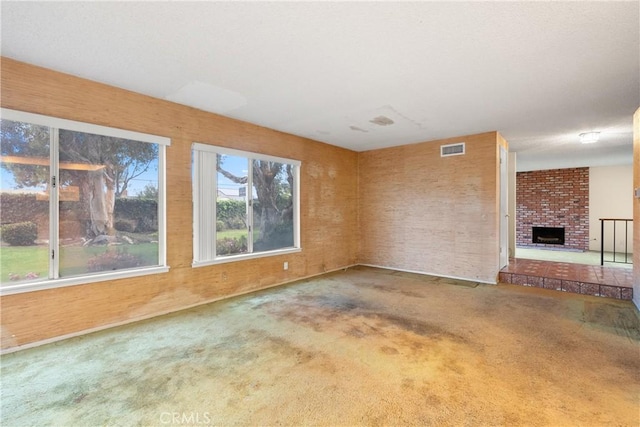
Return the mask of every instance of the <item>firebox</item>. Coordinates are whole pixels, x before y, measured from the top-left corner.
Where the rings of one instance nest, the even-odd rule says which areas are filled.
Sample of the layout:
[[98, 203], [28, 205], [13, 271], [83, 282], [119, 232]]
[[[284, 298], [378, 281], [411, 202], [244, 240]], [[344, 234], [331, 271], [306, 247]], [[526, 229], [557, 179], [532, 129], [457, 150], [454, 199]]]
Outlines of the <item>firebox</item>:
[[565, 243], [565, 227], [532, 227], [532, 242], [535, 243], [547, 244], [564, 245]]

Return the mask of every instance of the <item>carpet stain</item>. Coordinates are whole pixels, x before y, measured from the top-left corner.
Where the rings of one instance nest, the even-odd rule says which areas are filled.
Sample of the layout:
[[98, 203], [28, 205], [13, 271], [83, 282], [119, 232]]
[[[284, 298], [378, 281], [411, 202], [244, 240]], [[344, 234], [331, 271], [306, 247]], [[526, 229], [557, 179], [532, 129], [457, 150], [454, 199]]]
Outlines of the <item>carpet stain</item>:
[[191, 309], [183, 312], [3, 356], [0, 371], [2, 378], [1, 424], [9, 426], [36, 425], [350, 425], [507, 425], [511, 426], [640, 425], [640, 373], [638, 319], [631, 304], [578, 295], [550, 296], [550, 291], [506, 286], [474, 286], [449, 280], [363, 268], [338, 273]]
[[396, 348], [387, 346], [382, 346], [381, 348], [380, 346], [380, 351], [385, 354], [390, 355], [394, 355], [399, 354], [399, 352]]
[[381, 320], [380, 326], [386, 326], [391, 325], [393, 326], [420, 336], [434, 339], [445, 338], [460, 342], [466, 341], [463, 338], [452, 333], [437, 325], [420, 320], [415, 318], [386, 313], [366, 313], [366, 317]]
[[632, 307], [621, 307], [617, 305], [605, 303], [596, 303], [592, 301], [586, 301], [584, 307], [584, 321], [588, 323], [614, 332], [619, 335], [636, 341], [640, 340], [640, 322], [636, 310]]
[[428, 289], [425, 289], [422, 293], [410, 290], [399, 288], [395, 288], [387, 286], [382, 285], [362, 284], [358, 284], [358, 286], [365, 286], [380, 292], [398, 294], [408, 297], [417, 298], [428, 298]]

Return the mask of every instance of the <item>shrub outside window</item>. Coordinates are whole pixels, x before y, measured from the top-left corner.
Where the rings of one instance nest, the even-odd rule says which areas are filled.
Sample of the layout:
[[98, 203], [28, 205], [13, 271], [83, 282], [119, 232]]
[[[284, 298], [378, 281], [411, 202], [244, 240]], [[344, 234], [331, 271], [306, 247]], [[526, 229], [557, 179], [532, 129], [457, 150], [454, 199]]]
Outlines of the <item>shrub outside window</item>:
[[3, 109], [1, 122], [0, 195], [1, 270], [0, 275], [0, 291], [5, 294], [99, 281], [167, 271], [165, 256], [165, 208], [164, 169], [165, 147], [170, 142], [168, 138]]
[[299, 161], [195, 143], [193, 147], [194, 231], [194, 266], [204, 265], [300, 251], [299, 234]]

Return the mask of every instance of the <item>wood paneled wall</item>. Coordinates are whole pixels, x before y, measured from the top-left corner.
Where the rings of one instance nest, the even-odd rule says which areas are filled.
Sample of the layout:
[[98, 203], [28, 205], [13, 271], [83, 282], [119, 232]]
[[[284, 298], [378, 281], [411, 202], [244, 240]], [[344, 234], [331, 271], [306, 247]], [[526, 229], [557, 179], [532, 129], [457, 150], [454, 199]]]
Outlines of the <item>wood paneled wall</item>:
[[[357, 153], [180, 105], [8, 59], [1, 58], [1, 104], [7, 108], [170, 137], [173, 141], [167, 152], [167, 256], [170, 273], [4, 296], [1, 300], [2, 348], [7, 349], [145, 318], [230, 296], [260, 289], [360, 263], [495, 283], [499, 261], [499, 146], [508, 144], [498, 133], [493, 132], [361, 153]], [[301, 160], [301, 253], [197, 268], [191, 268], [192, 253], [191, 145], [193, 141]], [[440, 158], [439, 145], [466, 141], [466, 155]], [[289, 261], [289, 270], [283, 270], [283, 261]]]
[[[633, 253], [633, 300], [636, 306], [640, 309], [640, 198], [634, 196], [633, 201], [634, 236], [633, 243], [635, 249]], [[635, 113], [633, 119], [633, 174], [634, 190], [640, 188], [640, 107]]]
[[[358, 249], [357, 186], [357, 153], [176, 104], [8, 59], [1, 58], [1, 107], [170, 137], [173, 141], [167, 152], [167, 257], [170, 273], [4, 296], [1, 300], [2, 345], [4, 349], [161, 314], [223, 297], [259, 289], [355, 264]], [[283, 256], [256, 259], [207, 267], [192, 268], [191, 145], [194, 141], [301, 160], [301, 253]], [[283, 271], [283, 261], [289, 261], [289, 270]]]
[[[499, 268], [499, 147], [507, 142], [496, 132], [487, 133], [364, 152], [359, 154], [359, 171], [360, 263], [451, 277], [495, 283]], [[440, 158], [440, 145], [466, 141], [466, 155]]]

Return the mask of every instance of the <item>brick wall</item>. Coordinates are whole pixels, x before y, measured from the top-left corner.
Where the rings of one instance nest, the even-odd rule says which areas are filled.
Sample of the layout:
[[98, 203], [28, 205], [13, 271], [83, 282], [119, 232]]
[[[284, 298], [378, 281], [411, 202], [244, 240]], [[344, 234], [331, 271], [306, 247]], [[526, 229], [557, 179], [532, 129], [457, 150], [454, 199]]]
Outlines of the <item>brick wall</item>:
[[[517, 173], [516, 182], [516, 242], [518, 247], [527, 246], [548, 247], [581, 250], [588, 250], [589, 244], [589, 168], [568, 168], [551, 170], [524, 172]], [[534, 227], [565, 227], [565, 245], [532, 244], [532, 229]]]

